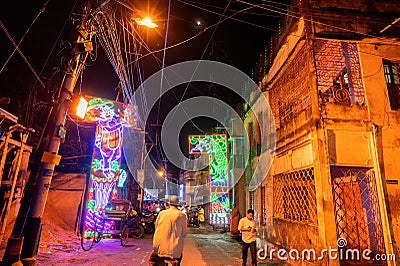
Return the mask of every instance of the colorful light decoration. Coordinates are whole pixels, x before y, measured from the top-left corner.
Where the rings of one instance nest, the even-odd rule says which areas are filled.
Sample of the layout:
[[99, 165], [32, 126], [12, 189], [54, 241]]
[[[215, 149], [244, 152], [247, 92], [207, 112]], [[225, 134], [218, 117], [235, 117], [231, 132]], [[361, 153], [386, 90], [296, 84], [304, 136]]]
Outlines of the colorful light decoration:
[[224, 134], [216, 134], [212, 135], [193, 135], [189, 136], [189, 153], [194, 154], [209, 153], [210, 163], [209, 169], [210, 175], [209, 183], [210, 195], [210, 224], [228, 224], [228, 216], [230, 207], [229, 200], [229, 179], [227, 173], [227, 136]]
[[[126, 180], [127, 174], [121, 167], [123, 132], [123, 127], [136, 127], [137, 123], [136, 113], [134, 109], [129, 105], [100, 98], [91, 98], [88, 102], [87, 112], [84, 118], [86, 122], [96, 122], [95, 144], [92, 157], [91, 172], [84, 222], [84, 228], [91, 229], [86, 231], [94, 230], [96, 224], [100, 224], [102, 212], [107, 209], [110, 200], [117, 199], [117, 188], [123, 186]], [[106, 221], [103, 230], [107, 232], [113, 225], [113, 221]]]

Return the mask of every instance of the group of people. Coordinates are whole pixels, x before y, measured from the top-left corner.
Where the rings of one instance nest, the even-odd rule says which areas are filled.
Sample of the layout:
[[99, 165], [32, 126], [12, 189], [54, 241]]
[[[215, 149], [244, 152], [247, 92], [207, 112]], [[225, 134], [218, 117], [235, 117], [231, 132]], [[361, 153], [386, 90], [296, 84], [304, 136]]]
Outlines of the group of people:
[[205, 212], [204, 208], [200, 205], [201, 206], [185, 206], [181, 207], [181, 209], [186, 215], [188, 220], [188, 224], [189, 226], [191, 225], [196, 226], [198, 227], [205, 222]]
[[148, 203], [143, 203], [143, 210], [145, 210], [152, 213], [161, 211], [166, 209], [165, 203], [161, 202], [161, 203], [157, 201], [156, 202], [152, 201]]
[[[149, 265], [154, 266], [158, 266], [165, 265], [165, 259], [175, 262], [178, 266], [181, 264], [184, 244], [184, 239], [187, 233], [187, 217], [180, 209], [180, 204], [178, 196], [171, 196], [168, 201], [168, 208], [160, 212], [157, 218], [155, 226], [156, 227], [153, 239], [153, 251], [149, 260]], [[240, 216], [238, 209], [236, 208], [234, 214], [232, 210], [232, 216], [231, 225], [234, 218], [238, 221], [237, 228], [242, 234], [242, 264], [243, 266], [247, 264], [248, 251], [250, 248], [251, 258], [251, 262], [253, 266], [257, 265], [256, 248], [256, 234], [258, 230], [257, 224], [254, 218], [254, 210], [250, 209], [247, 212], [246, 216], [239, 220]], [[204, 222], [204, 209], [200, 206], [199, 213], [199, 217], [201, 208]]]

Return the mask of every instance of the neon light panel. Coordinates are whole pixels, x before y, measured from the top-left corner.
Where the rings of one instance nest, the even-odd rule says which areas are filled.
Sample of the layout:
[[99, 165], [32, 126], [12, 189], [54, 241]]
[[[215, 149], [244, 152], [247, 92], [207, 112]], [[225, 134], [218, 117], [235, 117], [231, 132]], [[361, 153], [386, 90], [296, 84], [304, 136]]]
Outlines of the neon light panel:
[[[89, 184], [89, 191], [87, 201], [84, 226], [87, 228], [94, 229], [96, 224], [100, 223], [102, 213], [107, 207], [111, 199], [117, 199], [117, 189], [118, 185], [123, 186], [127, 175], [125, 171], [121, 169], [122, 146], [123, 138], [123, 127], [131, 127], [136, 125], [135, 117], [133, 117], [134, 111], [131, 106], [109, 100], [98, 98], [93, 98], [88, 101], [88, 110], [86, 114], [85, 120], [91, 122], [96, 122], [95, 143], [92, 156], [91, 173]], [[103, 229], [107, 232], [113, 226], [113, 222], [107, 220]]]
[[209, 169], [210, 173], [209, 185], [210, 193], [210, 224], [228, 224], [228, 215], [230, 207], [229, 200], [229, 181], [227, 173], [227, 136], [224, 134], [215, 134], [213, 135], [195, 135], [189, 136], [189, 153], [194, 154], [208, 153], [210, 161]]

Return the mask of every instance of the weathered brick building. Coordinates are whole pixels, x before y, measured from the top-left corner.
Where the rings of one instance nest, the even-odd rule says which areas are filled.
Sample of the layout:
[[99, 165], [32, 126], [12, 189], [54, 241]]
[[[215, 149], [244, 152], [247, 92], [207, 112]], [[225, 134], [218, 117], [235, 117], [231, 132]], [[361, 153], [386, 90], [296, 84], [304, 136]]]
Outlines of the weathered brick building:
[[[342, 250], [356, 249], [361, 253], [368, 249], [372, 251], [369, 257], [384, 254], [399, 254], [400, 240], [400, 175], [400, 148], [400, 21], [400, 1], [326, 1], [300, 0], [293, 2], [282, 25], [281, 33], [273, 37], [267, 48], [263, 71], [267, 73], [260, 80], [260, 86], [269, 101], [276, 123], [276, 153], [271, 169], [261, 186], [247, 195], [247, 206], [255, 209], [257, 219], [260, 223], [259, 244], [269, 243], [270, 247], [282, 248], [288, 251], [295, 249], [301, 253], [303, 249], [316, 249], [316, 257], [321, 256], [321, 249], [338, 248], [338, 238], [347, 241]], [[250, 142], [252, 162], [248, 167], [246, 178], [250, 176], [255, 164], [260, 163], [258, 145], [260, 140], [255, 137]], [[344, 255], [341, 259], [334, 259], [325, 254], [322, 259], [315, 259], [314, 264], [344, 265], [348, 261]], [[260, 129], [253, 116], [248, 115], [245, 120], [249, 132], [256, 132]], [[369, 265], [376, 261], [361, 258], [351, 262], [360, 265]], [[378, 265], [395, 265], [394, 261], [379, 261]], [[305, 264], [305, 260], [291, 260], [295, 264]]]

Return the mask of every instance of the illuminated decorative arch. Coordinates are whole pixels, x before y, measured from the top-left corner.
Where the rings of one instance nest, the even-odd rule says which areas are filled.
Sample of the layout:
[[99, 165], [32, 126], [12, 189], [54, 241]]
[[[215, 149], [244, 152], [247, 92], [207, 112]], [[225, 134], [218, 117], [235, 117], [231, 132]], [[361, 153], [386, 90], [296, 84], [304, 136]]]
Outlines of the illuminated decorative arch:
[[[121, 167], [122, 152], [123, 132], [124, 127], [137, 127], [137, 112], [132, 106], [122, 103], [100, 98], [91, 97], [88, 101], [88, 105], [84, 120], [88, 122], [96, 123], [95, 143], [93, 149], [91, 169], [87, 198], [85, 209], [84, 228], [94, 229], [96, 223], [100, 221], [101, 214], [107, 207], [110, 201], [117, 198], [118, 186], [122, 185], [126, 178], [126, 174]], [[107, 222], [104, 229], [107, 230], [113, 225], [112, 222]]]
[[215, 134], [211, 135], [193, 135], [189, 136], [189, 154], [200, 154], [205, 153], [209, 154], [209, 181], [210, 203], [210, 224], [228, 224], [228, 216], [230, 207], [229, 194], [229, 180], [227, 172], [227, 138], [226, 134]]

